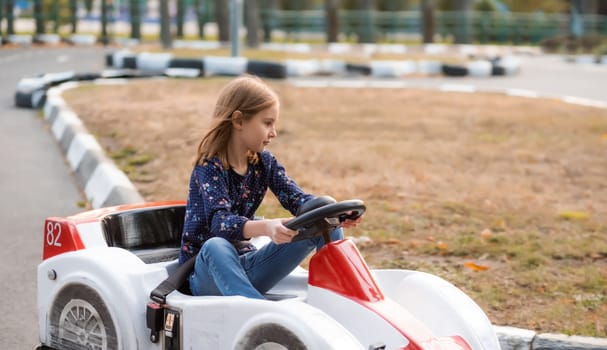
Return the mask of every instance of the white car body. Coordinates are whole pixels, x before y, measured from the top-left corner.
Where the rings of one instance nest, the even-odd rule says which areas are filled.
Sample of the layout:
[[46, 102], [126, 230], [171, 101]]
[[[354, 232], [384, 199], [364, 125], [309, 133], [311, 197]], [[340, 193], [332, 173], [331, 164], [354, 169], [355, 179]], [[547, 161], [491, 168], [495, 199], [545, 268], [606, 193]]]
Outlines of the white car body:
[[[269, 292], [269, 300], [256, 300], [235, 296], [191, 296], [176, 290], [166, 296], [166, 305], [160, 305], [163, 325], [156, 342], [152, 342], [146, 322], [146, 306], [150, 301], [150, 292], [178, 267], [176, 259], [146, 263], [142, 257], [177, 250], [164, 247], [151, 247], [144, 251], [114, 246], [107, 234], [109, 218], [121, 213], [152, 212], [184, 207], [182, 202], [163, 202], [100, 209], [65, 218], [48, 218], [45, 224], [43, 261], [38, 268], [38, 295], [39, 335], [43, 348], [74, 348], [115, 349], [248, 349], [260, 329], [275, 330], [286, 334], [307, 349], [368, 349], [499, 350], [499, 343], [490, 322], [480, 308], [467, 296], [451, 284], [435, 276], [420, 272], [404, 270], [369, 270], [351, 241], [333, 242], [321, 249], [334, 252], [312, 257], [309, 272], [301, 268], [296, 269]], [[329, 260], [337, 266], [353, 264], [352, 275], [324, 273]], [[67, 345], [60, 343], [60, 338], [73, 340]], [[332, 287], [334, 280], [343, 277], [343, 281]], [[137, 216], [126, 216], [131, 221]], [[336, 257], [344, 261], [335, 262]]]

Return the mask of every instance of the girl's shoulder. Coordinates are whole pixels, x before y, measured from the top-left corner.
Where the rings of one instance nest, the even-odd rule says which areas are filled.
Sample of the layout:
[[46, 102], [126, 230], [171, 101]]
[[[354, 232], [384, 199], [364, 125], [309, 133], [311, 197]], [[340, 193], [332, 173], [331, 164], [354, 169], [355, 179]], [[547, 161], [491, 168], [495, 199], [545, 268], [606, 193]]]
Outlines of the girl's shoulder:
[[226, 170], [223, 165], [221, 161], [218, 157], [212, 157], [214, 158], [205, 159], [200, 163], [195, 165], [194, 170], [195, 172], [212, 173], [224, 173]]
[[270, 151], [266, 150], [263, 151], [259, 153], [260, 165], [267, 169], [270, 169], [275, 166], [278, 162], [276, 158]]

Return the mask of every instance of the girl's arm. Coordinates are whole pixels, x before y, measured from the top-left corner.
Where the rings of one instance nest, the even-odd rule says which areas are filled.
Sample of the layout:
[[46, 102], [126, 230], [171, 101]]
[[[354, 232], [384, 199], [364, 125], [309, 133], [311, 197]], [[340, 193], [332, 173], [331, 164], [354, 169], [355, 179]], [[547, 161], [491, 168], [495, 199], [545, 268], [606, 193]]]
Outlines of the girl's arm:
[[291, 214], [295, 215], [299, 207], [314, 196], [306, 193], [299, 187], [295, 181], [288, 176], [284, 167], [279, 163], [275, 157], [268, 152], [264, 152], [262, 155], [267, 168], [269, 168], [269, 188], [276, 196], [283, 207], [291, 212]]
[[247, 239], [259, 236], [268, 236], [275, 244], [289, 243], [298, 232], [288, 229], [284, 224], [285, 221], [290, 220], [287, 218], [283, 218], [281, 219], [248, 220], [244, 225], [243, 230], [243, 237]]

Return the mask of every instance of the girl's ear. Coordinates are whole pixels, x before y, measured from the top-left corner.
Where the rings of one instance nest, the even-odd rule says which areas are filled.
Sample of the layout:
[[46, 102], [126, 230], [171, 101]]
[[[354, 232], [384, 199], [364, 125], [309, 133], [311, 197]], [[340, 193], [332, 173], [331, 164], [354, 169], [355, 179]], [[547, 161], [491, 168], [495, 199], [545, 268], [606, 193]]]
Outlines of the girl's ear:
[[237, 129], [235, 130], [240, 130], [242, 129], [243, 121], [243, 115], [241, 111], [237, 110], [233, 112], [231, 118], [233, 128]]

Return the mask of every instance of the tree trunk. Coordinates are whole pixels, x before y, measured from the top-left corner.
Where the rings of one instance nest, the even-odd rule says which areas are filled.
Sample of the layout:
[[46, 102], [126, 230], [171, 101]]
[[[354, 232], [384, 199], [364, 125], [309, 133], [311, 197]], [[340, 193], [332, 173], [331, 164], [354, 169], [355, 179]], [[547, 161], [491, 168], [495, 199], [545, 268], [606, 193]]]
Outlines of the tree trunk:
[[105, 46], [109, 41], [107, 33], [108, 15], [108, 1], [106, 0], [101, 0], [101, 35], [100, 40]]
[[245, 11], [247, 34], [247, 46], [251, 48], [257, 48], [260, 43], [260, 39], [259, 35], [260, 31], [260, 17], [258, 0], [247, 0], [245, 4]]
[[130, 37], [134, 39], [141, 39], [141, 11], [140, 0], [129, 0], [130, 25], [131, 29], [130, 33]]
[[423, 39], [423, 43], [433, 43], [434, 35], [434, 11], [435, 7], [434, 0], [423, 0], [422, 8], [422, 15], [423, 31], [422, 35]]
[[77, 23], [78, 25], [77, 12], [78, 8], [77, 4], [77, 0], [70, 0], [69, 4], [70, 6], [70, 12], [71, 32], [73, 34], [77, 33]]
[[170, 22], [169, 5], [168, 0], [160, 0], [160, 14], [161, 18], [160, 25], [160, 32], [161, 42], [164, 49], [170, 49], [172, 46]]
[[[45, 27], [44, 14], [42, 0], [34, 0], [34, 4], [33, 9], [35, 21], [35, 30], [36, 34], [44, 34], [45, 32]], [[1, 21], [1, 16], [0, 19]]]
[[224, 0], [215, 0], [215, 14], [219, 37], [219, 42], [225, 43], [230, 41], [229, 14], [229, 9], [230, 1]]
[[208, 11], [207, 4], [205, 0], [194, 0], [194, 5], [196, 14], [198, 31], [198, 35], [200, 39], [204, 39], [205, 35], [204, 31], [204, 27], [206, 22], [206, 15]]
[[5, 6], [6, 12], [6, 21], [7, 25], [6, 28], [7, 35], [13, 35], [15, 34], [14, 27], [14, 0], [5, 0], [6, 8]]
[[183, 31], [184, 24], [185, 10], [186, 10], [184, 2], [186, 0], [176, 0], [177, 2], [176, 24], [176, 37], [181, 38], [183, 38], [184, 34], [184, 29]]
[[325, 18], [326, 27], [327, 43], [334, 43], [338, 41], [339, 28], [338, 11], [339, 4], [339, 0], [325, 0], [326, 20]]

